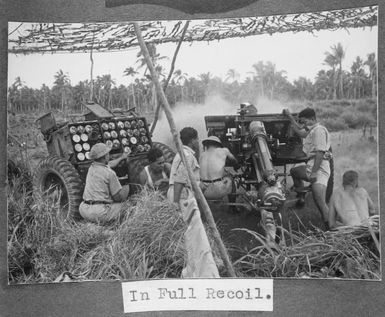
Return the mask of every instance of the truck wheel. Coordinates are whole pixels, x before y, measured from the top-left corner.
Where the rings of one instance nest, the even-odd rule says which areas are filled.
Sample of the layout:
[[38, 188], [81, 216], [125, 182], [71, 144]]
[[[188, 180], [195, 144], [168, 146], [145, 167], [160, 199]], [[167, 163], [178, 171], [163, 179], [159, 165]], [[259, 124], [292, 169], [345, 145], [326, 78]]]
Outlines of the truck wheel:
[[155, 148], [159, 148], [163, 152], [165, 159], [166, 162], [171, 164], [176, 154], [170, 147], [162, 143], [158, 142], [153, 142], [153, 147]]
[[51, 156], [41, 161], [36, 169], [33, 178], [33, 184], [36, 192], [51, 195], [60, 193], [60, 206], [67, 212], [67, 216], [79, 216], [78, 208], [82, 199], [83, 188], [83, 183], [77, 171], [70, 162], [57, 156]]

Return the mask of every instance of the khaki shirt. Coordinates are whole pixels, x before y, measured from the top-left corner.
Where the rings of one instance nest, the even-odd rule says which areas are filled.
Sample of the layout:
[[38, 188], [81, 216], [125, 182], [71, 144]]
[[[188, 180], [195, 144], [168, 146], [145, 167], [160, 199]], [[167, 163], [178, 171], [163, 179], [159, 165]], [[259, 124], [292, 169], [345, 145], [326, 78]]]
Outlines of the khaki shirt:
[[309, 133], [304, 140], [303, 146], [303, 150], [306, 154], [307, 156], [311, 157], [315, 155], [317, 151], [321, 151], [326, 152], [330, 149], [330, 136], [328, 130], [323, 126], [318, 123], [317, 123], [310, 127], [310, 131]]
[[116, 195], [120, 191], [122, 187], [115, 172], [107, 165], [97, 162], [93, 162], [90, 167], [88, 171], [86, 179], [86, 183], [83, 195], [83, 200], [88, 201], [98, 201], [113, 202], [112, 196]]
[[[186, 187], [192, 188], [190, 182], [188, 175], [187, 170], [184, 165], [178, 152], [172, 163], [169, 184], [173, 186], [175, 182], [185, 184]], [[195, 156], [195, 152], [189, 147], [183, 144], [183, 149], [186, 159], [188, 165], [191, 169], [193, 173], [195, 179], [199, 185], [200, 177], [200, 167], [197, 160]]]

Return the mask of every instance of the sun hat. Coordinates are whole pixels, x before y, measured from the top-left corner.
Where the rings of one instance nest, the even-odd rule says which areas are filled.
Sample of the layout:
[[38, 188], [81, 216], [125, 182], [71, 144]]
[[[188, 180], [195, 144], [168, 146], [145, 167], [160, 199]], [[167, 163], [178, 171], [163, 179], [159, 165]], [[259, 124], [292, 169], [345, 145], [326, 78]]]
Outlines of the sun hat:
[[93, 160], [100, 158], [104, 156], [111, 151], [111, 147], [108, 147], [106, 144], [102, 143], [98, 143], [93, 146], [92, 147], [90, 151], [90, 159]]
[[202, 140], [202, 144], [205, 145], [205, 143], [210, 142], [215, 143], [221, 146], [222, 148], [223, 146], [219, 138], [215, 136], [210, 136], [206, 138], [207, 139]]

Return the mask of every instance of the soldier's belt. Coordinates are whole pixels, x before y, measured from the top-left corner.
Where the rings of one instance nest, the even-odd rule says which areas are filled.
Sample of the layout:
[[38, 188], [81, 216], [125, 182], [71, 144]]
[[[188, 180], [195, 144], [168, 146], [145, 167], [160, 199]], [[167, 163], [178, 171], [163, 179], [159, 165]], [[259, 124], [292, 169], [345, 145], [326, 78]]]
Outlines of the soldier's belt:
[[102, 204], [111, 204], [111, 202], [103, 201], [98, 201], [86, 200], [88, 201], [83, 201], [84, 203], [89, 205]]

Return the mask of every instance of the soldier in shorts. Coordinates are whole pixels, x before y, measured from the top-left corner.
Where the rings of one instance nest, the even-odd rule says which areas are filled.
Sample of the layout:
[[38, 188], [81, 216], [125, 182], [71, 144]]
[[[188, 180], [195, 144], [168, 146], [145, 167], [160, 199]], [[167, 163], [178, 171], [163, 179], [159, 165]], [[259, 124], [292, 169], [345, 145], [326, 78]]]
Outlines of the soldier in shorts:
[[120, 217], [121, 211], [123, 206], [123, 202], [127, 200], [129, 193], [129, 185], [122, 186], [116, 174], [112, 169], [118, 165], [123, 160], [129, 158], [127, 153], [122, 154], [122, 156], [114, 160], [109, 161], [109, 153], [112, 149], [103, 143], [97, 143], [91, 148], [90, 157], [93, 161], [87, 173], [85, 189], [83, 195], [83, 201], [79, 207], [80, 215], [86, 220], [100, 224], [104, 224]]
[[226, 162], [227, 162], [235, 166], [238, 164], [237, 160], [229, 150], [223, 146], [219, 138], [215, 136], [210, 136], [202, 141], [204, 150], [200, 157], [200, 162], [199, 160], [200, 168], [201, 186], [204, 196], [208, 199], [220, 199], [234, 192], [235, 187], [231, 176], [226, 173], [225, 168]]
[[331, 156], [330, 148], [331, 148], [329, 131], [317, 121], [314, 109], [310, 108], [306, 108], [298, 114], [299, 122], [303, 127], [299, 126], [295, 120], [291, 115], [288, 109], [285, 109], [283, 113], [289, 117], [292, 123], [293, 128], [296, 133], [304, 139], [303, 144], [303, 150], [308, 158], [306, 165], [300, 165], [293, 168], [290, 171], [294, 183], [294, 187], [298, 189], [303, 188], [303, 181], [310, 182], [314, 199], [316, 204], [320, 210], [326, 227], [328, 227], [328, 207], [326, 201], [326, 191], [328, 180], [330, 176], [330, 164], [329, 160]]

